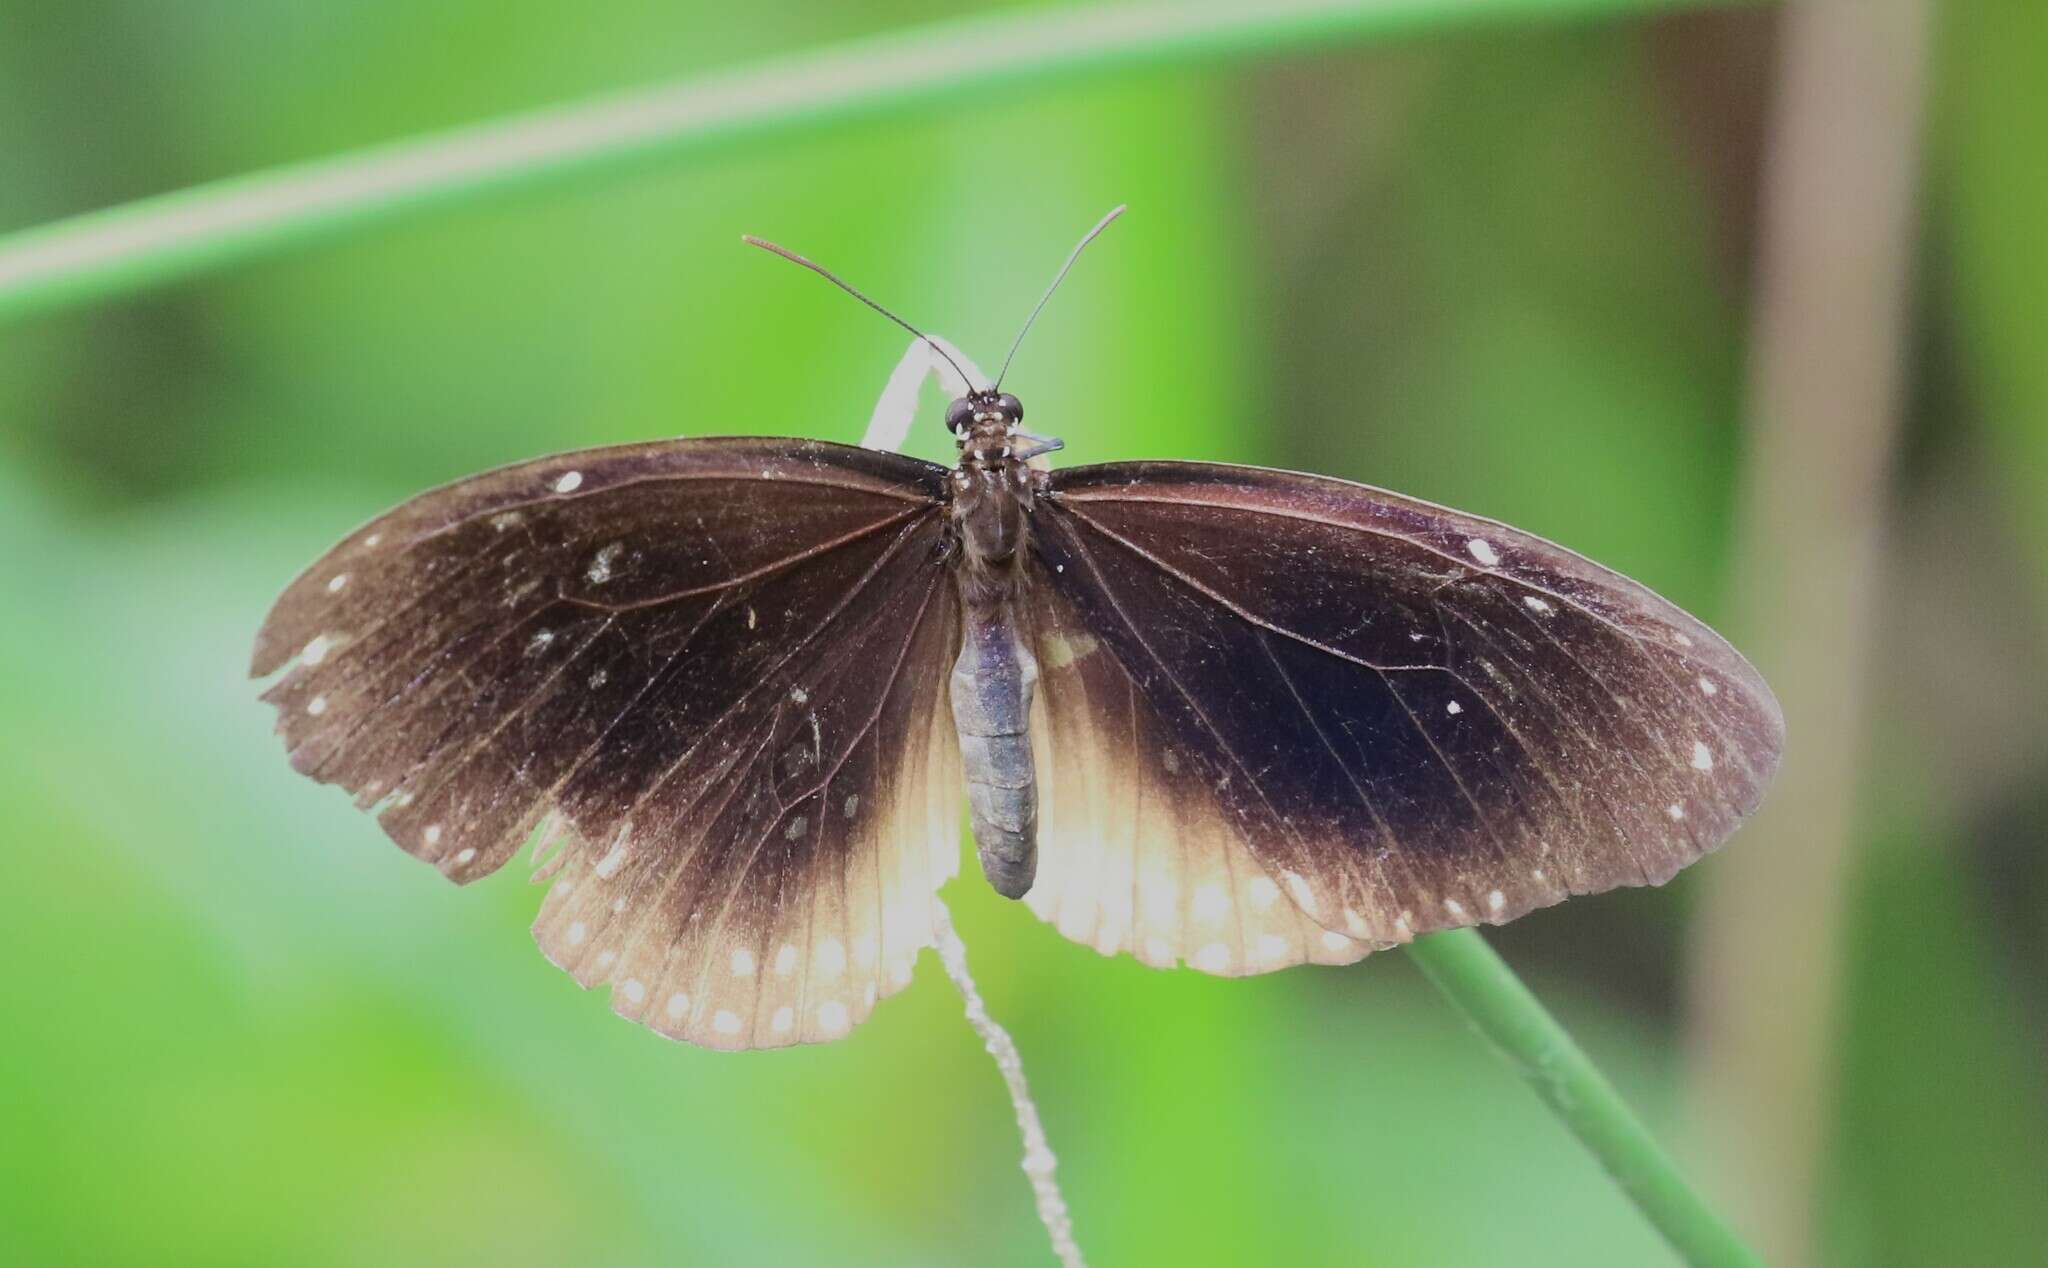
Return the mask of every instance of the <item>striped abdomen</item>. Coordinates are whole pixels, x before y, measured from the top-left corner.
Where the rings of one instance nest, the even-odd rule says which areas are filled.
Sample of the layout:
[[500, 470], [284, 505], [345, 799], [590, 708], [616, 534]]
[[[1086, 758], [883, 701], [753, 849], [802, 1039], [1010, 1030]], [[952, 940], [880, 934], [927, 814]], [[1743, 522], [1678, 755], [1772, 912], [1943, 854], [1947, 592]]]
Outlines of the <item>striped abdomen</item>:
[[967, 784], [972, 826], [982, 867], [991, 885], [1007, 898], [1020, 898], [1031, 888], [1036, 866], [1037, 797], [1028, 722], [1038, 671], [1036, 660], [1011, 621], [1007, 605], [968, 606], [961, 650], [951, 677], [951, 700]]

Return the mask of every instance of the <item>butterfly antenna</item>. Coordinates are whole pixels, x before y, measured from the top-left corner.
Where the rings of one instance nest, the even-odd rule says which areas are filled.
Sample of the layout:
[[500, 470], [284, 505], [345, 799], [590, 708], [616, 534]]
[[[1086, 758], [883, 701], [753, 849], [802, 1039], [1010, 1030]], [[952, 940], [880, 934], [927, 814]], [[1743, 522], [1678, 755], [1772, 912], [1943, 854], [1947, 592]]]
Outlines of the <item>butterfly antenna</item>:
[[1027, 333], [1085, 247], [1126, 210], [1126, 205], [1120, 204], [1109, 212], [1077, 243], [1027, 319], [1008, 352], [991, 391], [998, 390], [1017, 351]]
[[743, 242], [761, 248], [812, 271], [823, 277], [927, 344], [951, 367], [970, 391], [974, 390], [973, 382], [939, 343], [818, 263], [779, 245], [751, 235], [742, 235]]

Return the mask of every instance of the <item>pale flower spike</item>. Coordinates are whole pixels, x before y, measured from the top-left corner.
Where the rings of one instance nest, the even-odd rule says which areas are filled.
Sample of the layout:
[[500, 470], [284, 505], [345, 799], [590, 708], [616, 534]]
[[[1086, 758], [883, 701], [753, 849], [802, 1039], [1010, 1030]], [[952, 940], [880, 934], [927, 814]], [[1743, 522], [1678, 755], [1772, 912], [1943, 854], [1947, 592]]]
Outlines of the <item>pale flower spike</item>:
[[872, 449], [899, 450], [904, 446], [916, 413], [919, 396], [927, 375], [937, 380], [951, 398], [959, 398], [973, 389], [953, 367], [984, 383], [988, 379], [974, 362], [943, 337], [935, 336], [914, 338], [884, 386], [873, 412], [861, 446]]

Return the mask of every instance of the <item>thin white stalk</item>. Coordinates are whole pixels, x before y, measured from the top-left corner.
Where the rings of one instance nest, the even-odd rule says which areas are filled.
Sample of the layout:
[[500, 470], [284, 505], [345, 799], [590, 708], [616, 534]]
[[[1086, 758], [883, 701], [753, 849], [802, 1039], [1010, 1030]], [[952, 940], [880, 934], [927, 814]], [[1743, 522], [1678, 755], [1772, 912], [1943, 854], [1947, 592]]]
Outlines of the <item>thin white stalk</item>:
[[1034, 1196], [1038, 1214], [1047, 1231], [1054, 1253], [1064, 1268], [1084, 1268], [1085, 1261], [1073, 1235], [1071, 1219], [1055, 1175], [1056, 1163], [1026, 1081], [1021, 1055], [1007, 1030], [991, 1017], [968, 967], [965, 946], [955, 930], [944, 902], [933, 895], [934, 928], [944, 969], [964, 999], [966, 1016], [996, 1064], [1008, 1090], [1024, 1147], [1021, 1165]]

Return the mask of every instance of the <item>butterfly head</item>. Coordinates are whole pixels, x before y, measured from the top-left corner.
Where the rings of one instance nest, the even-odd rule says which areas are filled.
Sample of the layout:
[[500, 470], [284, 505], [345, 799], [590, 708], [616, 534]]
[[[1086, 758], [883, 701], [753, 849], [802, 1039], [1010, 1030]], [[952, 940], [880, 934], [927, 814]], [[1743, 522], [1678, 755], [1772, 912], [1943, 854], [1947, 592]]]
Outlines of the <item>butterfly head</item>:
[[948, 407], [945, 418], [948, 429], [953, 432], [965, 462], [977, 465], [996, 465], [1012, 458], [1012, 438], [1022, 417], [1022, 405], [1014, 395], [983, 388], [956, 399]]

